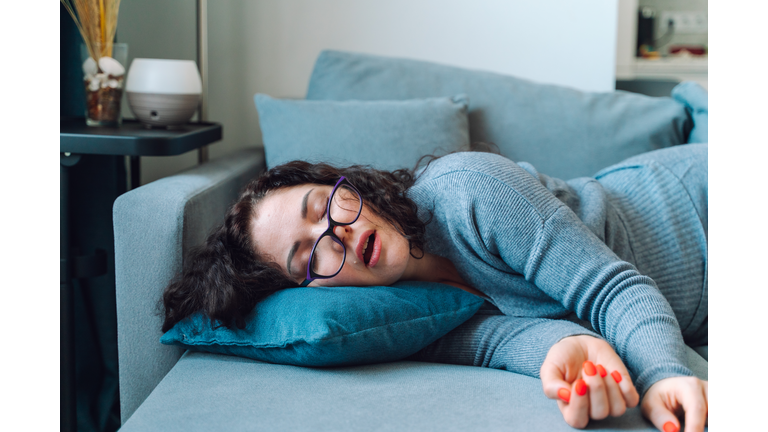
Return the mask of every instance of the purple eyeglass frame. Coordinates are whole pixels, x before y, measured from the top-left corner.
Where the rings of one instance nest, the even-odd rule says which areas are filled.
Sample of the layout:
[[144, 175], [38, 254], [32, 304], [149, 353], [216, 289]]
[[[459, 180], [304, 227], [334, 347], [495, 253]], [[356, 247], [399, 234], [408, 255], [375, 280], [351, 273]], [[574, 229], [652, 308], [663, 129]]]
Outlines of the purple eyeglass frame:
[[[350, 225], [356, 222], [361, 214], [363, 201], [360, 193], [345, 176], [341, 176], [335, 185], [328, 199], [327, 207], [328, 227], [317, 239], [312, 248], [307, 265], [307, 272], [306, 279], [300, 285], [300, 287], [305, 287], [314, 280], [319, 279], [328, 279], [336, 276], [341, 270], [346, 260], [346, 248], [341, 240], [334, 234], [333, 229], [337, 226], [345, 226]], [[338, 270], [333, 275], [327, 276], [319, 275], [310, 269], [311, 267], [316, 248], [321, 240], [326, 236], [330, 236], [333, 241], [342, 246], [343, 254], [343, 258], [342, 263]], [[356, 216], [351, 222], [345, 223], [340, 223], [331, 219], [330, 210], [331, 201], [334, 196], [336, 191], [342, 184], [346, 184], [357, 194], [360, 201], [360, 207]]]

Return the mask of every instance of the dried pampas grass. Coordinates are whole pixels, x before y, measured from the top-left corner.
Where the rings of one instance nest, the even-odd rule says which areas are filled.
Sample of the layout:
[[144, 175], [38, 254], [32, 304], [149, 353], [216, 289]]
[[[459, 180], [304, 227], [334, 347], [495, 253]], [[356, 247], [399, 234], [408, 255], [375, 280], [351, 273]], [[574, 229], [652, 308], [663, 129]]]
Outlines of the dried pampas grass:
[[82, 36], [91, 57], [97, 61], [102, 57], [112, 57], [113, 42], [116, 32], [120, 0], [61, 0], [61, 2], [73, 18]]

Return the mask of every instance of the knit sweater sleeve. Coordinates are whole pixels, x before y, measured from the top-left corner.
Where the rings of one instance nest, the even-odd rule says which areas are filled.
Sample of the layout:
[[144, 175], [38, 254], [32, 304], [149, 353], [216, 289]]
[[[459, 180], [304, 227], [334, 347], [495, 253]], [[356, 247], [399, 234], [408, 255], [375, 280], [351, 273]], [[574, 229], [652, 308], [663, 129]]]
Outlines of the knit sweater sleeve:
[[655, 382], [666, 377], [694, 375], [687, 366], [683, 340], [678, 323], [672, 309], [651, 278], [640, 274], [633, 265], [620, 259], [581, 222], [579, 218], [540, 183], [515, 163], [503, 158], [481, 160], [475, 168], [470, 162], [463, 165], [463, 169], [444, 174], [450, 183], [463, 184], [464, 196], [451, 198], [462, 202], [472, 220], [473, 233], [462, 234], [478, 237], [485, 250], [477, 253], [500, 257], [508, 267], [586, 321], [612, 345], [627, 366], [641, 395]]
[[471, 318], [447, 334], [410, 357], [411, 360], [485, 367], [504, 370], [538, 378], [540, 374], [540, 369], [551, 346], [568, 336], [587, 335], [600, 338], [598, 335], [571, 321], [540, 318], [507, 316], [501, 314], [485, 313], [481, 310]]

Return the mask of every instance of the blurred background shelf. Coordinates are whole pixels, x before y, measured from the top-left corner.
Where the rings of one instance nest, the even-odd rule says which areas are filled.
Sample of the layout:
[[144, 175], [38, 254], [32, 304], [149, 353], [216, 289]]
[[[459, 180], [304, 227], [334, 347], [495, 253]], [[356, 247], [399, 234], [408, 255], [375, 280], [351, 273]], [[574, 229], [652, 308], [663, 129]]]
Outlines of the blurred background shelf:
[[[617, 83], [621, 81], [638, 80], [652, 80], [695, 81], [707, 90], [708, 86], [708, 58], [705, 56], [700, 58], [696, 57], [682, 58], [667, 57], [656, 59], [648, 59], [638, 58], [633, 61], [623, 65], [617, 65], [616, 75]], [[620, 89], [617, 84], [617, 89]]]

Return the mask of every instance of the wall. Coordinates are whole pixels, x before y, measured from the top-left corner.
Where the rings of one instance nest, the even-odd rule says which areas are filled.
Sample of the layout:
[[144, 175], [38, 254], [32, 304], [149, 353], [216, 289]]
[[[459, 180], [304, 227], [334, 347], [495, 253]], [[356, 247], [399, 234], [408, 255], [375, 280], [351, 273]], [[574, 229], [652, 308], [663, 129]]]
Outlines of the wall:
[[637, 34], [637, 22], [638, 0], [619, 0], [618, 5], [618, 19], [617, 42], [616, 65], [617, 74], [620, 78], [622, 74], [628, 75], [628, 71], [634, 68], [636, 50], [635, 49]]
[[[560, 0], [524, 1], [480, 0], [472, 2], [453, 0], [280, 0], [213, 0], [209, 2], [209, 120], [224, 124], [224, 140], [209, 147], [212, 159], [246, 146], [262, 145], [252, 94], [259, 92], [278, 97], [303, 98], [314, 62], [321, 49], [337, 49], [420, 59], [458, 66], [506, 73], [537, 81], [597, 91], [612, 91], [615, 78], [617, 0]], [[129, 58], [148, 57], [195, 59], [195, 0], [133, 0], [121, 3], [118, 39], [129, 44]], [[196, 154], [168, 158], [142, 158], [142, 184], [196, 164]]]
[[[117, 41], [128, 43], [128, 65], [135, 58], [160, 58], [190, 60], [196, 60], [196, 2], [192, 0], [131, 0], [121, 2], [118, 18]], [[144, 184], [167, 175], [195, 165], [197, 161], [197, 152], [191, 152], [183, 155], [170, 157], [141, 157], [141, 183]], [[134, 118], [127, 104], [127, 98], [124, 97], [122, 111], [124, 118]]]

